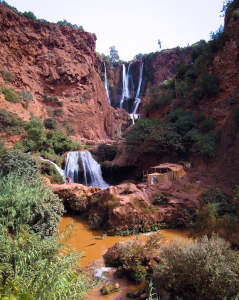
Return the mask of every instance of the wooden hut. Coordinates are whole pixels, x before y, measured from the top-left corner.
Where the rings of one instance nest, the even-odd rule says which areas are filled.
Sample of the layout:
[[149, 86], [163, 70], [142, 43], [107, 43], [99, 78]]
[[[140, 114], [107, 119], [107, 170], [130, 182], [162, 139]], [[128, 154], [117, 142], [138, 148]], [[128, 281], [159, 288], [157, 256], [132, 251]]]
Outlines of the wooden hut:
[[165, 183], [176, 180], [177, 178], [181, 178], [186, 175], [186, 173], [183, 168], [183, 166], [178, 164], [164, 163], [150, 168], [155, 172], [153, 172], [147, 175], [147, 179], [148, 183], [152, 184], [155, 183]]

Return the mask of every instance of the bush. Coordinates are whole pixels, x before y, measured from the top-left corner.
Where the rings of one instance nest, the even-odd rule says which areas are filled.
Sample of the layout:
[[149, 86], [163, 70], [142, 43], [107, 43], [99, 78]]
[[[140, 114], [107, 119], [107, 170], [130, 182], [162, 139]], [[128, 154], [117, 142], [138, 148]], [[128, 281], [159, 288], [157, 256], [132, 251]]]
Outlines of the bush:
[[200, 129], [204, 132], [208, 132], [212, 130], [212, 128], [213, 130], [215, 126], [214, 121], [213, 119], [209, 117], [205, 117], [205, 119], [201, 122], [200, 127]]
[[55, 110], [54, 108], [53, 115], [54, 116], [62, 116], [63, 112], [61, 108], [56, 108]]
[[75, 130], [73, 126], [71, 125], [69, 120], [68, 119], [64, 119], [66, 120], [63, 120], [63, 125], [65, 129], [66, 129], [68, 134], [73, 135], [75, 134]]
[[22, 101], [22, 99], [18, 94], [14, 93], [14, 91], [10, 89], [4, 87], [3, 86], [1, 90], [5, 97], [5, 101], [6, 100], [10, 102], [17, 103], [21, 101]]
[[52, 118], [48, 118], [44, 120], [44, 124], [45, 128], [50, 129], [56, 129], [57, 127], [57, 122]]
[[15, 79], [14, 75], [9, 71], [4, 69], [2, 69], [2, 74], [5, 80], [9, 82], [13, 82]]
[[4, 130], [3, 129], [9, 134], [19, 134], [23, 132], [24, 132], [24, 123], [22, 119], [16, 114], [11, 113], [4, 109], [0, 109], [0, 130]]
[[212, 52], [216, 52], [220, 50], [225, 44], [229, 39], [229, 35], [228, 34], [224, 29], [222, 25], [221, 25], [219, 29], [214, 34], [212, 31], [210, 35], [211, 39], [209, 42], [209, 45], [210, 49]]
[[25, 101], [31, 101], [33, 100], [33, 96], [31, 92], [26, 90], [21, 90], [23, 91], [18, 92], [18, 95], [22, 97], [21, 98]]
[[40, 166], [36, 159], [35, 159], [29, 154], [23, 153], [23, 152], [19, 150], [11, 149], [12, 150], [7, 150], [2, 156], [0, 162], [1, 170], [3, 175], [7, 175], [12, 172], [16, 173], [20, 176], [24, 175], [29, 177], [29, 179], [36, 178], [38, 178], [38, 173]]
[[210, 157], [214, 157], [215, 153], [216, 134], [213, 132], [204, 135], [199, 132], [198, 130], [194, 129], [193, 129], [187, 133], [184, 137], [184, 140], [187, 145], [187, 146], [191, 152], [197, 155], [201, 155]]
[[229, 243], [215, 235], [210, 238], [204, 237], [200, 239], [190, 240], [187, 242], [180, 240], [171, 241], [167, 246], [162, 247], [160, 252], [163, 262], [154, 268], [153, 275], [154, 286], [160, 291], [161, 288], [174, 293], [178, 296], [186, 300], [193, 300], [236, 299], [239, 293], [239, 283], [237, 279], [239, 275], [239, 256], [238, 252], [231, 250]]
[[184, 151], [185, 149], [182, 142], [182, 137], [177, 133], [173, 129], [170, 125], [166, 124], [161, 120], [157, 119], [149, 120], [151, 119], [139, 119], [131, 131], [126, 134], [126, 146], [128, 151], [134, 151], [138, 153], [148, 153], [153, 152], [158, 153], [171, 152]]
[[117, 146], [114, 145], [110, 146], [112, 145], [103, 144], [99, 144], [97, 148], [97, 155], [102, 162], [106, 160], [111, 161], [114, 159], [117, 153]]
[[44, 130], [44, 126], [40, 119], [33, 117], [32, 117], [30, 121], [26, 123], [24, 127], [26, 132], [27, 132], [27, 139], [28, 141], [32, 141], [36, 144], [35, 145], [31, 150], [35, 150], [39, 149], [41, 145], [42, 145], [46, 138]]
[[137, 283], [139, 283], [144, 280], [149, 270], [149, 266], [147, 266], [147, 260], [151, 260], [149, 265], [153, 264], [155, 256], [159, 261], [160, 259], [158, 256], [161, 247], [165, 241], [165, 239], [159, 231], [148, 236], [144, 245], [137, 237], [132, 240], [128, 240], [125, 242], [116, 244], [115, 246], [117, 255], [116, 262], [115, 260], [116, 254], [112, 258], [110, 250], [104, 256], [105, 261], [113, 265], [117, 263], [117, 264], [121, 266], [128, 276]]
[[[76, 271], [82, 253], [78, 253], [66, 247], [67, 238], [69, 231], [59, 235], [54, 235], [51, 237], [43, 238], [37, 234], [28, 234], [28, 226], [20, 226], [15, 235], [11, 235], [2, 229], [2, 223], [0, 223], [1, 232], [0, 233], [0, 251], [1, 271], [0, 286], [7, 290], [9, 289], [6, 284], [6, 279], [11, 280], [18, 289], [19, 292], [32, 295], [33, 299], [46, 300], [50, 299], [54, 300], [63, 299], [61, 300], [73, 299], [77, 293], [77, 299], [83, 299], [83, 295], [92, 283], [92, 281], [87, 284], [86, 278], [83, 277], [81, 272]], [[22, 298], [15, 297], [17, 299], [28, 299], [24, 294]], [[14, 299], [10, 297], [9, 299]]]
[[37, 20], [37, 19], [33, 12], [29, 11], [29, 12], [24, 11], [26, 12], [22, 13], [22, 15], [27, 17], [32, 20]]
[[39, 232], [43, 235], [49, 235], [58, 230], [58, 223], [64, 211], [64, 208], [61, 200], [47, 187], [43, 183], [39, 178], [35, 179], [31, 178], [28, 173], [26, 177], [18, 172], [18, 174], [11, 173], [6, 177], [2, 178], [0, 185], [1, 194], [0, 195], [0, 206], [1, 222], [13, 230], [16, 231], [19, 225], [24, 224], [28, 224], [33, 231]]

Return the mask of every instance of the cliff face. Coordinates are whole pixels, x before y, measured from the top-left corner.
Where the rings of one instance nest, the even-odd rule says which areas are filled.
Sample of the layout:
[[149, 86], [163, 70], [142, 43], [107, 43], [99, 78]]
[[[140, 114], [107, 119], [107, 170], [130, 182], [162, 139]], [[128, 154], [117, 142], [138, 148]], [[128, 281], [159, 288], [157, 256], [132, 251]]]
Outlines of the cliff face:
[[61, 124], [68, 122], [75, 128], [76, 138], [97, 139], [112, 138], [118, 130], [124, 129], [127, 125], [128, 115], [122, 110], [115, 110], [110, 106], [101, 80], [95, 68], [96, 59], [95, 50], [95, 36], [82, 30], [66, 26], [48, 25], [38, 21], [33, 21], [18, 14], [4, 5], [0, 4], [0, 53], [1, 57], [0, 64], [0, 70], [10, 71], [14, 77], [14, 81], [6, 82], [5, 78], [0, 76], [0, 84], [6, 87], [12, 87], [17, 91], [25, 90], [32, 94], [33, 100], [28, 102], [28, 109], [24, 103], [11, 103], [4, 100], [5, 96], [1, 95], [0, 106], [18, 114], [26, 120], [30, 118], [30, 112], [43, 119], [51, 117], [55, 110], [61, 104], [61, 112], [56, 118]]

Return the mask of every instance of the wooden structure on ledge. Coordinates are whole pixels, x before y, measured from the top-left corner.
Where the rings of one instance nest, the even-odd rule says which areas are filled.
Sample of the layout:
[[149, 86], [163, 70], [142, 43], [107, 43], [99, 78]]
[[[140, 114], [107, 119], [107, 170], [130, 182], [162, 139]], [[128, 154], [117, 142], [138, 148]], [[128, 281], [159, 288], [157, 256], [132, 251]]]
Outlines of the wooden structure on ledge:
[[149, 174], [147, 174], [147, 181], [149, 184], [158, 183], [165, 183], [176, 180], [177, 178], [181, 178], [186, 175], [186, 172], [184, 170], [183, 165], [177, 164], [168, 163], [164, 163], [150, 168], [153, 169], [153, 172]]

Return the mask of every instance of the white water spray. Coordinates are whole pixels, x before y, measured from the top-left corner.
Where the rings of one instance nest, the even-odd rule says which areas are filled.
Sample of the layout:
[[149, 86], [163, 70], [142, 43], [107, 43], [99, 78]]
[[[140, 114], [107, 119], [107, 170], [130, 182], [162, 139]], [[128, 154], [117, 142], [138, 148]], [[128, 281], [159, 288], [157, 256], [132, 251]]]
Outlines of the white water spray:
[[[53, 162], [47, 159], [39, 157], [41, 160], [46, 161], [54, 165], [56, 169], [62, 177], [64, 181], [69, 176], [71, 183], [82, 183], [83, 185], [97, 187], [104, 189], [110, 186], [103, 180], [102, 173], [100, 165], [96, 162], [89, 151], [72, 151], [67, 153], [65, 169], [63, 170]], [[79, 166], [81, 161], [81, 167]]]
[[50, 163], [55, 166], [55, 167], [58, 172], [62, 177], [65, 182], [65, 173], [63, 169], [62, 169], [57, 165], [53, 162], [47, 159], [45, 159], [40, 156], [38, 157], [43, 161], [49, 162]]
[[[66, 160], [65, 175], [66, 177], [70, 177], [71, 182], [80, 183], [81, 183], [87, 186], [99, 187], [103, 189], [107, 188], [109, 185], [103, 180], [102, 173], [100, 166], [93, 158], [90, 152], [88, 151], [78, 151], [76, 152], [69, 152], [67, 155]], [[80, 166], [79, 162], [81, 162], [82, 168], [80, 168]]]
[[140, 74], [138, 86], [136, 95], [135, 100], [133, 105], [133, 109], [132, 114], [137, 114], [138, 107], [141, 101], [140, 94], [141, 87], [142, 83], [143, 66], [144, 64], [141, 60], [140, 63]]
[[130, 79], [129, 73], [130, 67], [132, 63], [130, 63], [128, 67], [127, 73], [126, 70], [125, 66], [126, 65], [122, 64], [122, 78], [123, 84], [122, 93], [122, 97], [120, 101], [120, 108], [124, 107], [123, 106], [123, 104], [126, 98], [126, 101], [129, 97], [130, 99], [129, 82], [129, 77]]
[[106, 66], [104, 62], [104, 85], [106, 92], [109, 103], [111, 106], [111, 103], [109, 95], [109, 89], [107, 79]]

